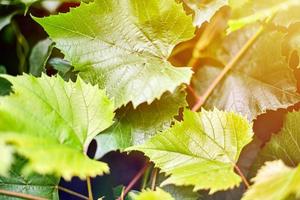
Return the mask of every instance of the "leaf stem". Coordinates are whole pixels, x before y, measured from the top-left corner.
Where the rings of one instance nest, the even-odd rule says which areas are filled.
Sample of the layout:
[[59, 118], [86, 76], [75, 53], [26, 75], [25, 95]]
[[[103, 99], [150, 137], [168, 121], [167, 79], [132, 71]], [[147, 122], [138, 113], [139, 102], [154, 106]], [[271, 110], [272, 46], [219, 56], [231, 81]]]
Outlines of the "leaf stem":
[[235, 163], [234, 166], [235, 169], [242, 179], [242, 180], [244, 183], [247, 189], [251, 186], [250, 185], [248, 181], [241, 170], [240, 169]]
[[158, 171], [158, 169], [156, 168], [153, 169], [152, 177], [151, 190], [155, 191], [156, 187], [156, 182]]
[[2, 194], [8, 196], [16, 197], [30, 200], [48, 200], [45, 198], [39, 197], [28, 194], [21, 193], [5, 190], [0, 190], [0, 194]]
[[137, 182], [141, 177], [147, 169], [148, 168], [148, 164], [145, 164], [145, 165], [134, 177], [130, 182], [126, 188], [125, 187], [124, 193], [116, 200], [122, 200], [122, 196], [124, 198], [127, 194]]
[[81, 194], [74, 191], [68, 189], [61, 186], [57, 186], [57, 190], [58, 189], [62, 191], [70, 194], [83, 199], [88, 200], [89, 200], [89, 198]]
[[89, 200], [93, 200], [93, 195], [92, 190], [91, 181], [90, 177], [88, 177], [86, 178], [88, 193], [88, 198]]
[[195, 104], [192, 108], [192, 111], [197, 111], [202, 106], [213, 91], [215, 88], [225, 76], [229, 71], [239, 60], [247, 51], [258, 38], [261, 34], [263, 32], [264, 28], [262, 25], [257, 32], [251, 37], [237, 54], [224, 68], [222, 71], [210, 85], [207, 90], [206, 90], [202, 96], [200, 96]]

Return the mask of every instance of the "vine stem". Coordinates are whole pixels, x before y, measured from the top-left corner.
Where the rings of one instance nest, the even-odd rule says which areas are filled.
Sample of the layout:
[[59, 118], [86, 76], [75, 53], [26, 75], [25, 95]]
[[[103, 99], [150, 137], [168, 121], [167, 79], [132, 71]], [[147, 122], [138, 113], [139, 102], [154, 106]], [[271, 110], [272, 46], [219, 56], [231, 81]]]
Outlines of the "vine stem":
[[152, 177], [151, 190], [155, 191], [156, 187], [156, 182], [158, 171], [157, 167], [156, 169], [155, 167], [152, 174]]
[[263, 32], [264, 28], [261, 26], [257, 32], [250, 38], [242, 48], [230, 62], [224, 67], [222, 71], [210, 85], [207, 89], [202, 96], [200, 96], [195, 104], [192, 108], [192, 111], [196, 111], [199, 110], [204, 103], [213, 91], [215, 88], [225, 76], [229, 71], [239, 60], [247, 51], [258, 38], [261, 34]]
[[248, 181], [241, 170], [240, 169], [235, 163], [234, 166], [235, 169], [242, 179], [242, 180], [244, 183], [247, 189], [251, 186], [250, 185]]
[[42, 197], [35, 196], [28, 194], [21, 193], [10, 191], [4, 190], [0, 190], [0, 194], [3, 194], [9, 196], [21, 198], [31, 200], [47, 200], [46, 198], [42, 198]]
[[89, 200], [89, 198], [81, 194], [76, 192], [60, 186], [57, 186], [57, 190], [58, 189], [62, 191], [70, 194], [74, 196], [76, 196], [82, 199]]
[[93, 195], [92, 190], [91, 181], [90, 177], [88, 177], [86, 178], [88, 193], [88, 200], [93, 200]]
[[134, 177], [127, 186], [122, 194], [117, 200], [122, 200], [137, 182], [141, 177], [147, 169], [148, 168], [148, 164], [146, 164]]

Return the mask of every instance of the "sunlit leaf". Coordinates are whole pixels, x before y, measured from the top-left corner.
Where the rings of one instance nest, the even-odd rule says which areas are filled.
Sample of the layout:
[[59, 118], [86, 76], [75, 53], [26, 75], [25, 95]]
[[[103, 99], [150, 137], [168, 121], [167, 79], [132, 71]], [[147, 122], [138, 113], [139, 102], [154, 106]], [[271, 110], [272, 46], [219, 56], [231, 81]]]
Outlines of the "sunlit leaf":
[[108, 167], [105, 163], [92, 160], [85, 156], [84, 153], [92, 139], [100, 132], [112, 124], [113, 112], [114, 106], [106, 96], [104, 91], [83, 82], [80, 78], [75, 83], [71, 82], [64, 82], [60, 77], [48, 77], [44, 75], [40, 78], [36, 78], [32, 76], [26, 75], [15, 77], [2, 75], [13, 84], [13, 93], [9, 96], [0, 97], [0, 140], [14, 147], [15, 151], [29, 159], [28, 163], [25, 167], [25, 172], [34, 171], [41, 174], [53, 174], [69, 179], [73, 176], [78, 176], [81, 178], [98, 175], [108, 172]]
[[210, 193], [231, 188], [238, 185], [242, 179], [234, 172], [234, 167], [239, 157], [241, 151], [244, 146], [250, 142], [253, 134], [251, 126], [246, 119], [236, 114], [223, 112], [216, 109], [213, 111], [203, 111], [199, 113], [192, 112], [187, 110], [184, 113], [184, 122], [178, 122], [170, 129], [156, 135], [143, 145], [132, 147], [127, 150], [138, 150], [144, 152], [155, 164], [158, 167], [170, 177], [163, 182], [162, 185], [172, 184], [179, 185], [193, 185], [195, 191], [201, 189], [210, 189]]
[[[56, 46], [60, 49], [75, 68], [75, 70], [79, 70], [82, 78], [93, 83], [98, 83], [101, 88], [106, 88], [109, 95], [114, 98], [117, 108], [132, 101], [134, 107], [144, 102], [151, 103], [154, 99], [159, 98], [165, 91], [169, 91], [173, 92], [181, 83], [189, 83], [192, 72], [189, 68], [174, 68], [167, 60], [174, 46], [184, 40], [190, 39], [193, 35], [194, 29], [191, 24], [191, 18], [186, 16], [180, 5], [171, 0], [162, 1], [158, 0], [126, 0], [122, 1], [114, 0], [95, 0], [95, 2], [87, 4], [82, 3], [80, 7], [72, 10], [66, 14], [61, 14], [44, 18], [35, 18], [35, 20], [43, 26], [52, 39], [56, 42]], [[73, 21], [77, 23], [69, 23]]]
[[282, 161], [278, 160], [271, 162], [267, 162], [258, 172], [257, 176], [252, 179], [254, 183], [245, 194], [242, 200], [279, 200], [298, 199], [300, 196], [300, 167], [294, 168], [287, 167]]

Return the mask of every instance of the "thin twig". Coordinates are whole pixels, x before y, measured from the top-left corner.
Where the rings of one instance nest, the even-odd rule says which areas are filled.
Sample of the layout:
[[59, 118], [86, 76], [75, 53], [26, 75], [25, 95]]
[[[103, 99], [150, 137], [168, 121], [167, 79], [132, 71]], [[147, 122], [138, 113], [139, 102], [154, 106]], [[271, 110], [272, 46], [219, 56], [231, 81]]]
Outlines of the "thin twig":
[[156, 182], [158, 171], [157, 167], [156, 169], [155, 167], [152, 174], [152, 177], [151, 190], [155, 191], [156, 187]]
[[0, 190], [0, 194], [2, 194], [8, 196], [16, 197], [30, 200], [47, 200], [46, 198], [38, 197], [33, 195], [21, 193], [15, 192], [14, 191]]
[[57, 190], [58, 189], [66, 193], [69, 193], [70, 194], [86, 200], [90, 199], [89, 198], [81, 194], [74, 191], [68, 189], [61, 186], [57, 186]]
[[222, 71], [216, 78], [204, 93], [197, 101], [195, 105], [192, 107], [192, 111], [197, 111], [204, 103], [213, 91], [215, 88], [225, 76], [228, 72], [239, 60], [252, 45], [257, 39], [264, 29], [263, 27], [260, 27], [258, 31], [251, 37], [237, 54], [224, 68]]
[[[148, 168], [148, 164], [146, 164], [135, 176], [128, 185], [125, 189], [123, 195], [124, 198], [127, 194], [137, 182], [141, 177], [147, 169]], [[116, 200], [122, 200], [121, 196]]]
[[88, 198], [89, 200], [93, 200], [93, 195], [92, 190], [91, 181], [90, 177], [88, 177], [86, 178], [88, 193]]
[[241, 170], [240, 169], [235, 163], [234, 166], [235, 169], [242, 179], [242, 180], [244, 183], [247, 189], [251, 186], [250, 185], [248, 181]]

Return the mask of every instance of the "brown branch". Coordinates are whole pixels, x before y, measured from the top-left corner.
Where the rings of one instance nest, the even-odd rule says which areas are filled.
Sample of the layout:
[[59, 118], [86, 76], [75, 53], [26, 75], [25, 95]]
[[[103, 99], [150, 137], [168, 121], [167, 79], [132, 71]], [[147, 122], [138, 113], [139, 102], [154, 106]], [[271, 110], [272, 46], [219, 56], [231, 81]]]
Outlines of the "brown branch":
[[141, 177], [147, 169], [148, 168], [148, 164], [146, 164], [135, 176], [128, 185], [125, 189], [123, 193], [117, 200], [122, 200], [122, 198], [124, 198], [127, 194], [137, 182]]
[[235, 163], [234, 166], [235, 169], [242, 179], [242, 180], [244, 183], [247, 189], [251, 186], [250, 185], [248, 181], [241, 170], [240, 169]]
[[2, 194], [8, 196], [16, 197], [30, 200], [46, 200], [48, 199], [44, 198], [28, 194], [20, 193], [12, 191], [4, 190], [0, 190], [0, 194]]
[[66, 193], [70, 194], [74, 196], [76, 196], [83, 199], [88, 200], [89, 198], [81, 194], [74, 191], [68, 189], [61, 186], [57, 186], [57, 190], [58, 189]]
[[197, 111], [204, 103], [213, 91], [215, 88], [225, 76], [239, 60], [252, 45], [257, 39], [263, 31], [265, 29], [262, 27], [260, 27], [258, 31], [251, 37], [237, 54], [223, 69], [222, 71], [210, 85], [206, 91], [204, 93], [198, 100], [194, 106], [192, 107], [192, 111]]

